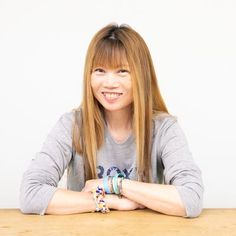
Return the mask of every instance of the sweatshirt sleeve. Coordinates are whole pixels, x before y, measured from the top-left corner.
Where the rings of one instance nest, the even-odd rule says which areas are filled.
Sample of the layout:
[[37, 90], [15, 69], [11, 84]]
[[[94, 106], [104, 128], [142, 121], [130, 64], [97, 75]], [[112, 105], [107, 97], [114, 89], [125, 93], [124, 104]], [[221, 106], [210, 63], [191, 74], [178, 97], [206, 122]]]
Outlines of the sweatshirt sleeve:
[[185, 217], [191, 218], [199, 216], [202, 210], [203, 200], [203, 196], [204, 188], [202, 178], [201, 171], [194, 161], [191, 153], [189, 149], [187, 141], [185, 135], [182, 130], [175, 117], [165, 119], [163, 123], [161, 130], [160, 143], [160, 147], [161, 157], [164, 168], [164, 178], [165, 184], [169, 184], [174, 185], [179, 193], [186, 210], [187, 215]]
[[48, 205], [55, 192], [57, 188], [58, 183], [61, 178], [71, 159], [72, 155], [72, 115], [74, 114], [69, 112], [62, 115], [54, 126], [49, 133], [47, 137], [42, 146], [41, 150], [37, 152], [35, 158], [31, 160], [30, 164], [28, 168], [23, 175], [20, 188], [20, 209], [22, 213], [30, 213], [44, 215]]

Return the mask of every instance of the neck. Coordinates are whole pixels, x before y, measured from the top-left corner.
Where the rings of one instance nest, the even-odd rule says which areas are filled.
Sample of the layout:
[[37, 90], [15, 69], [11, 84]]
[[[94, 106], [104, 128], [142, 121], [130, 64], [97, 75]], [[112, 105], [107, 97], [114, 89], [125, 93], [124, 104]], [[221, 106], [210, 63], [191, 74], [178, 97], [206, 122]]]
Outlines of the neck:
[[130, 106], [126, 108], [121, 110], [115, 111], [109, 111], [105, 110], [105, 116], [107, 124], [109, 129], [114, 130], [131, 130], [132, 128], [132, 116]]

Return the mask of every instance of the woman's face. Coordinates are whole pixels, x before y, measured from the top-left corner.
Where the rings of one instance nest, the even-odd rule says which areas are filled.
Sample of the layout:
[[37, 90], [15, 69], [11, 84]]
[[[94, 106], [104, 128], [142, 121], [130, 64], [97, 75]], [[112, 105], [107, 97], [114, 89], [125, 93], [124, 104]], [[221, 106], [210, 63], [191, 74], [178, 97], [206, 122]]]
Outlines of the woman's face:
[[111, 69], [103, 67], [97, 67], [93, 68], [91, 76], [91, 84], [93, 93], [96, 98], [99, 102], [106, 110], [113, 111], [120, 110], [128, 107], [133, 102], [132, 87], [132, 83], [131, 78], [130, 71], [128, 66], [123, 66], [115, 69]]

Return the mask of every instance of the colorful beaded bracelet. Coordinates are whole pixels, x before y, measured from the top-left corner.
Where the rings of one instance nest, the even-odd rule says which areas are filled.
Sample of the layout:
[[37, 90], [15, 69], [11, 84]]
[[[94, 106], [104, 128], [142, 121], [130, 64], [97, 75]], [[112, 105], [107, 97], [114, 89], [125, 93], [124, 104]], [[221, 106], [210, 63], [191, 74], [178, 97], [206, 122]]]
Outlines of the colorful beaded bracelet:
[[105, 193], [103, 189], [104, 188], [102, 188], [98, 186], [97, 188], [92, 191], [93, 195], [93, 197], [96, 207], [96, 211], [99, 211], [103, 213], [106, 213], [110, 211], [108, 207], [107, 208], [106, 203], [104, 199], [105, 195]]

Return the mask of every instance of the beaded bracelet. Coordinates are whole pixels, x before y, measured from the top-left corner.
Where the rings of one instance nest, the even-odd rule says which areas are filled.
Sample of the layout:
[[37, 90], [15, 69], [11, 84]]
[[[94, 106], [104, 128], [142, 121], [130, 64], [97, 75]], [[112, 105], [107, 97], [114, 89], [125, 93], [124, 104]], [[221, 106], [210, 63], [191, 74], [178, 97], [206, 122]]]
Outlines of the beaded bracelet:
[[105, 195], [105, 193], [103, 189], [104, 188], [102, 188], [98, 186], [97, 188], [92, 191], [93, 195], [93, 197], [96, 207], [96, 211], [99, 211], [103, 213], [106, 213], [110, 211], [108, 207], [107, 208], [106, 203], [104, 199]]

